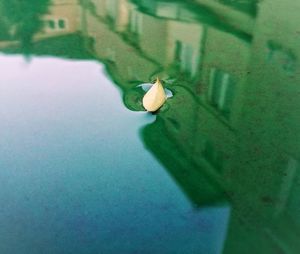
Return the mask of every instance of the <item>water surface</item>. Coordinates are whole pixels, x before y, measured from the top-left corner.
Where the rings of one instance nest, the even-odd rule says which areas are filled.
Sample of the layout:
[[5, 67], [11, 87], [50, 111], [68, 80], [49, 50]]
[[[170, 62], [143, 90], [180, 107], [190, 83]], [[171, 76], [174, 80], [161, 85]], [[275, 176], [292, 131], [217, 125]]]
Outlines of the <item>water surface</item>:
[[[300, 216], [299, 185], [300, 116], [299, 93], [299, 34], [297, 28], [300, 5], [291, 0], [285, 1], [274, 0], [237, 2], [231, 1], [181, 1], [77, 0], [27, 1], [0, 1], [0, 128], [1, 132], [0, 149], [0, 198], [2, 205], [0, 212], [0, 253], [171, 253], [239, 254], [244, 253], [299, 253]], [[144, 112], [141, 102], [144, 91], [140, 84], [152, 82], [158, 76], [173, 95], [155, 115]]]

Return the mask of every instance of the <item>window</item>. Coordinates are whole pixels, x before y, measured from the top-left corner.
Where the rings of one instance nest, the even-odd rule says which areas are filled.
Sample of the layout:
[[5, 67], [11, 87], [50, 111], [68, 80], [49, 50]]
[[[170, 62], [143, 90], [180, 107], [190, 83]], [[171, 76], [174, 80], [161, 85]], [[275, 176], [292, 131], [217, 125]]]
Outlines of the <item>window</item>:
[[175, 51], [175, 61], [176, 61], [180, 62], [181, 58], [182, 44], [182, 42], [177, 40], [176, 42]]
[[54, 20], [49, 20], [47, 21], [48, 27], [49, 28], [53, 30], [56, 28], [56, 25]]
[[273, 63], [280, 66], [284, 71], [291, 74], [295, 72], [296, 64], [297, 60], [295, 54], [290, 49], [286, 48], [285, 48], [279, 44], [273, 41], [269, 41], [268, 44], [268, 49], [269, 51], [267, 56], [267, 60], [269, 63]]
[[61, 19], [59, 19], [58, 22], [58, 26], [60, 29], [64, 29], [66, 27], [65, 20]]
[[176, 40], [175, 55], [175, 60], [178, 64], [181, 71], [185, 73], [187, 73], [192, 77], [196, 74], [198, 65], [197, 63], [199, 57], [196, 51], [193, 47], [193, 46], [187, 43], [178, 40], [177, 42]]
[[108, 0], [110, 1], [106, 1], [106, 6], [107, 14], [112, 20], [116, 19], [116, 18], [118, 14], [117, 12], [118, 8], [118, 1], [114, 0]]
[[230, 118], [231, 108], [233, 101], [234, 97], [235, 83], [232, 78], [231, 75], [225, 72], [215, 68], [211, 70], [209, 80], [208, 99], [211, 105], [216, 108], [216, 109], [222, 113], [222, 115], [229, 119]]
[[279, 194], [278, 203], [276, 211], [276, 215], [280, 215], [283, 212], [288, 212], [292, 219], [296, 222], [299, 227], [300, 225], [300, 202], [299, 198], [300, 184], [300, 176], [299, 172], [300, 168], [300, 161], [295, 158], [289, 157], [286, 162], [284, 172], [284, 176], [281, 180], [281, 185], [277, 186], [280, 191]]
[[193, 61], [193, 47], [190, 45], [184, 43], [182, 47], [181, 58], [181, 70], [185, 72], [192, 73]]
[[141, 34], [142, 32], [142, 17], [137, 11], [133, 10], [132, 12], [131, 10], [130, 17], [130, 31], [136, 34]]
[[53, 32], [56, 32], [60, 30], [65, 30], [67, 27], [67, 20], [62, 18], [58, 19], [53, 18], [53, 19], [46, 20], [45, 22], [45, 26], [46, 30]]

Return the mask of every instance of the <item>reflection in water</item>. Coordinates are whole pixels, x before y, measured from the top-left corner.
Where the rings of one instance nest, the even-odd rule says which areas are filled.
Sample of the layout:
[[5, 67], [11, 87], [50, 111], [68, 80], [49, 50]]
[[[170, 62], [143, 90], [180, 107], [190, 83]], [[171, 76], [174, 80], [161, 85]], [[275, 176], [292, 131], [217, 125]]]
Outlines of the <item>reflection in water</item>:
[[297, 27], [300, 4], [295, 1], [266, 0], [257, 4], [258, 1], [213, 1], [198, 0], [185, 3], [181, 1], [77, 0], [54, 0], [51, 4], [46, 1], [41, 1], [33, 7], [30, 1], [16, 2], [1, 1], [0, 45], [2, 52], [9, 54], [26, 53], [29, 48], [32, 55], [48, 55], [72, 59], [84, 59], [97, 60], [105, 64], [107, 74], [122, 91], [125, 106], [132, 110], [142, 110], [141, 99], [144, 93], [138, 85], [152, 80], [157, 76], [164, 80], [166, 86], [174, 95], [158, 113], [154, 122], [143, 127], [140, 131], [140, 135], [147, 149], [164, 165], [165, 169], [197, 209], [227, 207], [231, 211], [226, 238], [218, 253], [299, 253], [300, 215], [299, 187], [300, 121], [299, 103], [300, 83], [298, 72], [299, 34]]
[[34, 35], [42, 28], [42, 21], [40, 20], [40, 16], [46, 13], [50, 2], [50, 0], [41, 0], [37, 2], [31, 0], [23, 1], [10, 1], [0, 0], [0, 40], [19, 40], [23, 47], [24, 53], [29, 50], [28, 48], [32, 40]]

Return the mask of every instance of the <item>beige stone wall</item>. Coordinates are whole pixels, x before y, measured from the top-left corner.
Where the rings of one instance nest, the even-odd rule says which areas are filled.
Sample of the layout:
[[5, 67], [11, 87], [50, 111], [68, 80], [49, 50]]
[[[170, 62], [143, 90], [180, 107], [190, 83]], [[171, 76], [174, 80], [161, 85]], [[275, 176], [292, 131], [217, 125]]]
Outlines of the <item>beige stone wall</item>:
[[127, 28], [129, 20], [129, 13], [131, 6], [131, 5], [128, 0], [91, 0], [92, 4], [94, 5], [97, 16], [101, 18], [105, 18], [109, 17], [113, 19], [115, 23], [114, 25], [116, 30], [119, 31], [123, 31]]
[[[53, 4], [49, 8], [48, 14], [45, 15], [41, 18], [44, 22], [44, 26], [43, 31], [38, 34], [37, 37], [43, 37], [56, 36], [62, 34], [74, 33], [81, 30], [81, 7], [77, 0], [53, 0]], [[63, 24], [60, 26], [60, 22]]]
[[[244, 118], [241, 124], [246, 121], [257, 121], [262, 132], [256, 135], [260, 135], [267, 130], [277, 135], [277, 145], [281, 147], [285, 151], [299, 158], [300, 150], [300, 104], [298, 96], [300, 93], [300, 78], [299, 73], [300, 65], [299, 28], [298, 30], [300, 2], [290, 0], [283, 2], [279, 0], [272, 1], [268, 0], [261, 3], [261, 8], [257, 20], [253, 43], [251, 49], [250, 72], [247, 87], [245, 91], [244, 110], [248, 118]], [[264, 118], [257, 112], [263, 112]]]
[[133, 46], [132, 46], [122, 39], [122, 37], [114, 31], [106, 24], [89, 13], [87, 13], [87, 34], [93, 38], [94, 38], [94, 50], [97, 57], [101, 59], [106, 61], [110, 61], [113, 66], [114, 73], [112, 73], [114, 77], [118, 79], [122, 88], [129, 88], [128, 83], [139, 80], [140, 81], [149, 82], [150, 75], [157, 69], [157, 66], [146, 58]]
[[[205, 30], [205, 40], [203, 44], [203, 56], [201, 60], [201, 80], [200, 84], [204, 93], [203, 99], [210, 108], [211, 106], [207, 99], [207, 97], [211, 84], [211, 70], [216, 69], [228, 74], [234, 83], [233, 100], [230, 117], [227, 121], [232, 128], [236, 128], [240, 113], [240, 106], [242, 102], [245, 84], [247, 76], [248, 67], [251, 53], [251, 43], [227, 32], [221, 31], [212, 27], [207, 27]], [[218, 110], [214, 111], [218, 114]]]
[[158, 62], [163, 65], [165, 65], [168, 63], [167, 54], [167, 50], [168, 44], [167, 46], [168, 34], [168, 23], [166, 20], [157, 18], [143, 13], [138, 11], [137, 10], [137, 15], [139, 15], [140, 31], [138, 35], [139, 40], [139, 45], [144, 54]]
[[[201, 50], [203, 46], [204, 26], [199, 22], [194, 21], [194, 23], [172, 20], [168, 21], [168, 27], [167, 58], [169, 62], [174, 61], [175, 57], [176, 46], [176, 42], [180, 42], [185, 46], [189, 47], [191, 51], [191, 57], [188, 61], [190, 72], [192, 77], [196, 76], [199, 70], [201, 58], [202, 58]], [[186, 64], [182, 59], [180, 64]]]

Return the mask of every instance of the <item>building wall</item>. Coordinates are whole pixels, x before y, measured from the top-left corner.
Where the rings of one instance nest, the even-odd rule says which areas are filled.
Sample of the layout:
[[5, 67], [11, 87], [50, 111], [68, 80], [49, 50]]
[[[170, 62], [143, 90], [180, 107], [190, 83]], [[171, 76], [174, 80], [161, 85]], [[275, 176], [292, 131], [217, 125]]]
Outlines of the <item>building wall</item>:
[[88, 36], [94, 38], [94, 43], [93, 48], [94, 52], [98, 58], [110, 62], [111, 66], [113, 66], [114, 71], [113, 75], [118, 79], [122, 88], [126, 89], [130, 88], [129, 84], [133, 81], [149, 82], [150, 75], [158, 68], [157, 66], [142, 55], [137, 49], [126, 42], [119, 34], [112, 30], [109, 26], [98, 19], [93, 15], [94, 14], [89, 13], [86, 15], [87, 19], [87, 26], [86, 31]]
[[106, 0], [92, 0], [90, 1], [95, 8], [96, 14], [103, 18], [107, 15]]
[[202, 52], [201, 50], [203, 45], [204, 27], [200, 22], [196, 22], [192, 23], [188, 22], [183, 22], [172, 20], [168, 21], [168, 33], [167, 54], [167, 58], [169, 62], [173, 62], [176, 57], [176, 47], [180, 42], [181, 46], [181, 52], [179, 52], [180, 69], [189, 73], [192, 78], [196, 76], [202, 60]]
[[[250, 53], [250, 43], [236, 36], [226, 32], [218, 30], [212, 27], [207, 27], [205, 30], [205, 38], [203, 48], [203, 55], [201, 65], [201, 78], [199, 84], [202, 92], [202, 100], [226, 121], [233, 128], [235, 128], [239, 117], [241, 101], [247, 75]], [[223, 115], [222, 108], [222, 96], [225, 104], [227, 99], [228, 100], [225, 111], [229, 112]], [[225, 79], [228, 79], [227, 89], [222, 87], [226, 81]], [[213, 93], [219, 93], [214, 100], [212, 99]], [[218, 92], [213, 90], [221, 90]], [[218, 74], [219, 78], [215, 76]], [[218, 105], [213, 105], [214, 103]]]
[[141, 18], [140, 23], [141, 29], [138, 35], [139, 46], [144, 53], [149, 57], [160, 63], [162, 65], [167, 65], [167, 50], [168, 44], [167, 46], [168, 28], [168, 21], [163, 19], [159, 19], [156, 17], [145, 14], [138, 11], [138, 14]]
[[[300, 151], [300, 104], [299, 100], [300, 88], [299, 70], [300, 66], [299, 59], [300, 55], [298, 30], [300, 3], [296, 1], [265, 0], [260, 5], [260, 11], [257, 17], [251, 49], [247, 79], [245, 83], [241, 98], [241, 113], [236, 126], [239, 131], [238, 136], [240, 143], [236, 156], [239, 160], [234, 160], [231, 167], [232, 185], [236, 193], [232, 197], [233, 202], [240, 213], [246, 219], [245, 223], [265, 228], [264, 237], [270, 242], [269, 247], [282, 253], [298, 253], [300, 246], [295, 235], [299, 235], [300, 229], [299, 189]], [[233, 238], [239, 232], [232, 230]], [[226, 253], [232, 253], [229, 249]]]
[[52, 4], [49, 8], [48, 14], [44, 15], [42, 18], [44, 25], [43, 31], [39, 33], [36, 37], [41, 37], [56, 36], [60, 34], [64, 34], [73, 33], [81, 30], [81, 7], [77, 0], [54, 0]]
[[[300, 127], [299, 123], [300, 119], [300, 103], [297, 95], [300, 93], [300, 77], [298, 74], [300, 67], [300, 52], [298, 44], [299, 38], [297, 25], [299, 20], [298, 13], [300, 9], [300, 2], [288, 0], [284, 2], [276, 0], [277, 1], [266, 1], [261, 4], [261, 10], [257, 20], [256, 29], [252, 46], [251, 51], [250, 73], [246, 91], [245, 89], [244, 112], [245, 117], [241, 122], [255, 121], [258, 125], [256, 134], [260, 140], [264, 134], [268, 135], [271, 134], [277, 137], [273, 142], [287, 152], [297, 158], [300, 153]], [[268, 134], [265, 133], [268, 129]]]

